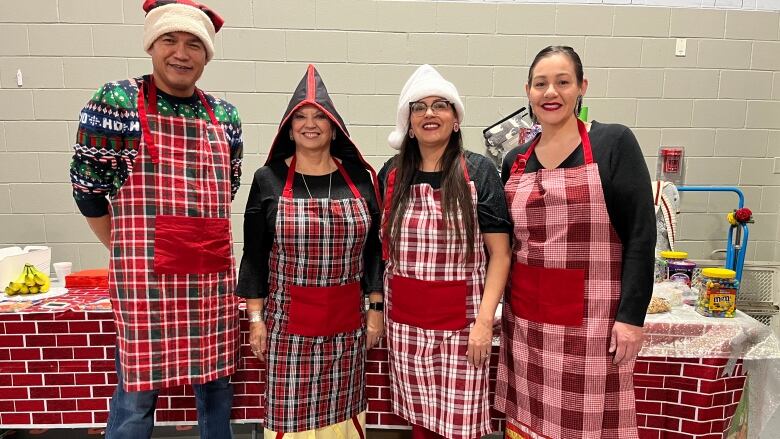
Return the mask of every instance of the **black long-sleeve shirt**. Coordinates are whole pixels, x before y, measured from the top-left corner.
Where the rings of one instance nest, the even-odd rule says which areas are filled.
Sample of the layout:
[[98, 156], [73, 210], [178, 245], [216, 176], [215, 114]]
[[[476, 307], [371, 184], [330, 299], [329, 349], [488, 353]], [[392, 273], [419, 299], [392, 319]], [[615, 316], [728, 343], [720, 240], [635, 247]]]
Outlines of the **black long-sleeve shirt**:
[[[622, 244], [622, 265], [620, 302], [616, 316], [617, 321], [639, 326], [643, 325], [652, 292], [656, 227], [649, 173], [638, 142], [629, 128], [618, 124], [603, 124], [593, 120], [589, 134], [594, 160], [598, 166], [609, 218]], [[527, 152], [531, 141], [513, 149], [505, 156], [502, 168], [502, 178], [505, 184], [510, 175], [510, 170], [518, 155]], [[581, 144], [557, 167], [568, 168], [584, 165], [583, 149]], [[525, 173], [535, 172], [543, 167], [534, 152], [527, 161]]]
[[[241, 262], [236, 295], [247, 298], [264, 298], [268, 296], [268, 286], [270, 253], [275, 237], [275, 231], [278, 203], [279, 198], [283, 191], [289, 167], [281, 160], [258, 169], [255, 173], [244, 216], [244, 252]], [[362, 281], [362, 286], [365, 293], [383, 290], [383, 265], [378, 231], [381, 219], [381, 214], [377, 201], [370, 175], [364, 168], [344, 161], [343, 166], [362, 196], [366, 199], [370, 213], [371, 223], [364, 250], [364, 275]], [[345, 199], [354, 197], [346, 182], [340, 172], [337, 170], [330, 174], [319, 176], [305, 176], [311, 195], [316, 198], [328, 198], [329, 182], [332, 175], [330, 195], [331, 199]], [[295, 173], [293, 185], [293, 198], [310, 198], [301, 174]]]

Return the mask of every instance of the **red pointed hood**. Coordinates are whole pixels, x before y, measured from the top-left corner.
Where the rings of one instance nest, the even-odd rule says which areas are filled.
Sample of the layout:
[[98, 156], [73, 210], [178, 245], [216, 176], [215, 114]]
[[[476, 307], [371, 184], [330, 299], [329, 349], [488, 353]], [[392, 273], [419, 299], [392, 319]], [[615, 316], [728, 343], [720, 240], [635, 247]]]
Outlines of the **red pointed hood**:
[[274, 161], [286, 159], [295, 152], [295, 142], [289, 139], [289, 132], [292, 114], [301, 107], [307, 105], [313, 105], [323, 112], [336, 126], [336, 139], [331, 142], [331, 154], [345, 161], [364, 163], [357, 147], [351, 139], [349, 133], [343, 120], [336, 110], [323, 81], [316, 69], [313, 65], [309, 65], [306, 73], [296, 88], [285, 112], [278, 131], [270, 149], [266, 165]]
[[381, 207], [382, 200], [378, 191], [379, 186], [375, 170], [363, 158], [357, 146], [352, 140], [343, 120], [336, 110], [323, 81], [315, 67], [310, 64], [306, 73], [296, 88], [280, 123], [278, 131], [273, 141], [265, 164], [267, 165], [275, 161], [283, 160], [293, 155], [295, 151], [295, 142], [288, 137], [291, 124], [291, 117], [298, 108], [307, 105], [313, 105], [323, 112], [335, 125], [336, 138], [331, 142], [331, 155], [340, 159], [344, 162], [354, 163], [365, 168], [371, 175], [376, 196]]

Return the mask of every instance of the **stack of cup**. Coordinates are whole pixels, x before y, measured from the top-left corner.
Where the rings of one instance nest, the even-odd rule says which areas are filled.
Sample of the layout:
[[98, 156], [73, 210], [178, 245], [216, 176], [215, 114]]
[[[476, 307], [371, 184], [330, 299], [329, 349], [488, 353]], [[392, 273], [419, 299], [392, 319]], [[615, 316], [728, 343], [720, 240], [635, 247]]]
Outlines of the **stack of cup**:
[[65, 277], [72, 272], [72, 262], [58, 262], [53, 264], [57, 279], [59, 285], [63, 287], [65, 286]]

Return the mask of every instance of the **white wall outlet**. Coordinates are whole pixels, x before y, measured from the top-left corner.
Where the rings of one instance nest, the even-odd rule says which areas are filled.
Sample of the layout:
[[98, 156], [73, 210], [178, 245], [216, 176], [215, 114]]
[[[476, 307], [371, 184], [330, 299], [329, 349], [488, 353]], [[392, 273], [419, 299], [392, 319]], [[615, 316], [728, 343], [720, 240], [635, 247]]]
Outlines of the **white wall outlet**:
[[675, 56], [679, 57], [683, 57], [686, 56], [687, 40], [688, 39], [682, 38], [677, 38], [676, 41], [675, 52]]

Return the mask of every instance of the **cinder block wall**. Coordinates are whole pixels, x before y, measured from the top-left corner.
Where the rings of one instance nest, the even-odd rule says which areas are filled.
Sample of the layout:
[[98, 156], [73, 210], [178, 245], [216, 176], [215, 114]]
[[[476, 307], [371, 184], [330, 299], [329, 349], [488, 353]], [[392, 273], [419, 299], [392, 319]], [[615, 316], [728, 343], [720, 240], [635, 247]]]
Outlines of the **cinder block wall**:
[[[291, 92], [310, 61], [318, 66], [341, 114], [370, 162], [378, 168], [392, 153], [385, 140], [394, 122], [397, 95], [409, 74], [421, 63], [435, 64], [465, 95], [467, 118], [464, 129], [467, 148], [484, 153], [481, 129], [526, 103], [522, 85], [534, 53], [549, 44], [570, 44], [582, 54], [590, 84], [586, 100], [592, 119], [627, 124], [637, 134], [653, 175], [658, 145], [686, 146], [688, 184], [740, 185], [758, 221], [751, 228], [750, 260], [780, 260], [780, 14], [776, 11], [756, 11], [629, 6], [426, 1], [412, 2], [353, 0], [209, 0], [210, 4], [226, 18], [227, 26], [218, 36], [216, 53], [199, 86], [236, 104], [244, 121], [245, 144], [244, 183], [235, 202], [233, 215], [237, 254], [240, 258], [242, 215], [253, 170], [261, 165]], [[148, 73], [152, 65], [140, 47], [143, 18], [139, 0], [35, 0], [0, 4], [0, 245], [45, 243], [54, 247], [54, 260], [72, 260], [78, 268], [106, 266], [108, 253], [98, 244], [75, 207], [70, 194], [68, 168], [78, 112], [102, 82]], [[726, 245], [724, 213], [737, 203], [728, 195], [685, 194], [680, 227], [681, 245], [699, 259]], [[687, 38], [687, 56], [674, 56], [675, 38]], [[22, 70], [24, 85], [16, 87], [16, 70]]]

